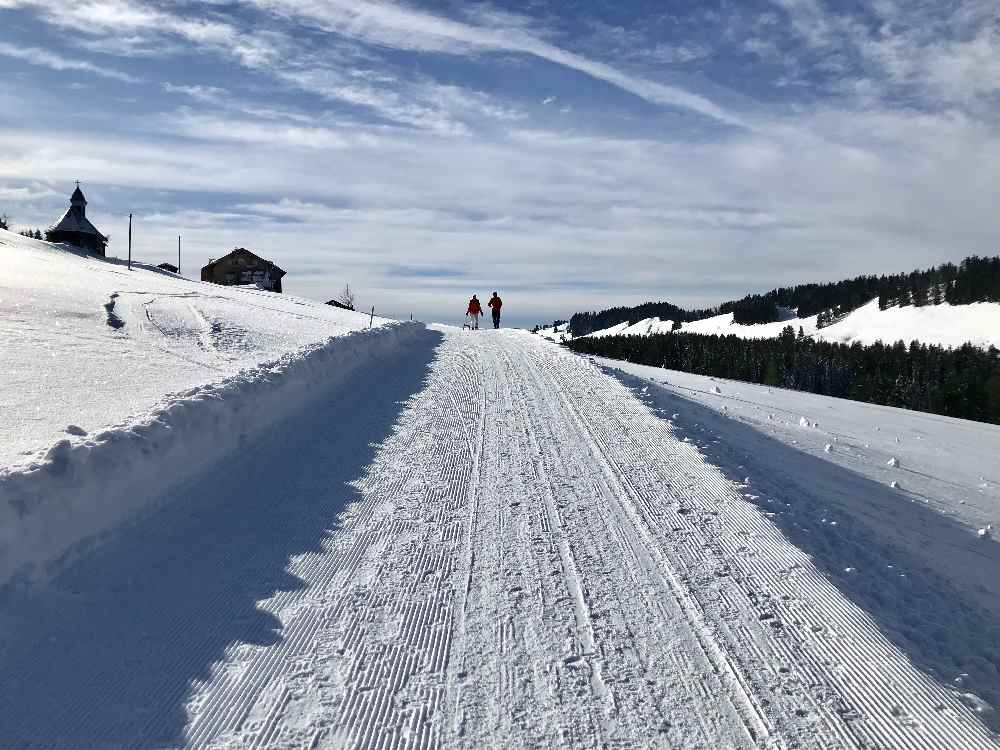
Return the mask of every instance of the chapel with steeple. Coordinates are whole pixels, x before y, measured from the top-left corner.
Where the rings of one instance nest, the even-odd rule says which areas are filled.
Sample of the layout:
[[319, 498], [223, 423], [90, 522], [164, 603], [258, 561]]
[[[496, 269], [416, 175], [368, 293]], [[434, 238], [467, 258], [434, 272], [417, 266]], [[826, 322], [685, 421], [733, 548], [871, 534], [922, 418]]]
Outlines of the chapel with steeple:
[[76, 187], [70, 199], [70, 207], [58, 223], [46, 232], [46, 239], [51, 242], [64, 243], [70, 244], [85, 250], [104, 256], [108, 239], [86, 218], [86, 211], [87, 201], [77, 181]]

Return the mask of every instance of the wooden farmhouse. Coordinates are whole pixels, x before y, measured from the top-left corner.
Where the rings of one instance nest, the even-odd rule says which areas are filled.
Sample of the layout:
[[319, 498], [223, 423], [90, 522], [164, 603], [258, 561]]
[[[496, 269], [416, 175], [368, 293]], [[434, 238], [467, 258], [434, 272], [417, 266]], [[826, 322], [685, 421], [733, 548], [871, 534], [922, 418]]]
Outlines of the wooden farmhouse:
[[78, 184], [70, 199], [70, 207], [59, 222], [46, 232], [46, 239], [51, 242], [66, 243], [97, 254], [101, 256], [105, 256], [108, 239], [87, 219], [86, 214], [87, 201]]
[[201, 271], [201, 280], [222, 285], [250, 285], [255, 284], [265, 289], [280, 293], [282, 289], [281, 278], [287, 274], [271, 261], [262, 258], [244, 248], [237, 248], [228, 254], [216, 260], [211, 260]]

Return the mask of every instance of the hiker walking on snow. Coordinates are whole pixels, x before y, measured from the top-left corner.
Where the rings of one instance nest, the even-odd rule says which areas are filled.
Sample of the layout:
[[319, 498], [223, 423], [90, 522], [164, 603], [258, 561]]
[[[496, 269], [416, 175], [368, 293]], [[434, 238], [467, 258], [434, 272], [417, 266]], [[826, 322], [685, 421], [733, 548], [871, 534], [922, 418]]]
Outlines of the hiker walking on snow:
[[477, 296], [474, 294], [468, 305], [467, 317], [471, 317], [472, 323], [471, 327], [477, 331], [479, 327], [479, 317], [483, 314], [483, 310]]
[[496, 291], [494, 291], [491, 298], [488, 303], [488, 307], [492, 308], [492, 315], [494, 327], [495, 329], [499, 329], [500, 325], [500, 321], [502, 302]]

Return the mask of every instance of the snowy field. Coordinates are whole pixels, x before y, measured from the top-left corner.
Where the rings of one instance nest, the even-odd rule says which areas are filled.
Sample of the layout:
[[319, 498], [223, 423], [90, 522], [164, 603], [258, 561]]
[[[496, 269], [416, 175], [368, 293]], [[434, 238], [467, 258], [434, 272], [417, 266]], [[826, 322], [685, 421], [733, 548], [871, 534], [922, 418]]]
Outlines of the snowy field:
[[[876, 342], [893, 343], [901, 339], [908, 345], [912, 340], [949, 347], [956, 347], [968, 342], [981, 347], [995, 346], [1000, 348], [1000, 303], [977, 303], [966, 305], [950, 305], [893, 307], [881, 311], [876, 299], [853, 311], [836, 324], [818, 328], [816, 315], [801, 319], [795, 318], [766, 324], [744, 325], [733, 322], [733, 312], [681, 325], [680, 332], [710, 335], [735, 335], [741, 338], [775, 338], [788, 325], [817, 340], [850, 344], [856, 342], [868, 345]], [[673, 321], [652, 317], [631, 324], [622, 323], [587, 335], [597, 338], [627, 335], [646, 335], [672, 332]]]
[[224, 379], [307, 346], [368, 326], [369, 316], [341, 310], [309, 300], [257, 290], [207, 284], [134, 263], [131, 273], [122, 260], [102, 259], [0, 229], [0, 339], [4, 350], [0, 377], [0, 468], [26, 464], [38, 459], [60, 440], [81, 441], [85, 434], [144, 418], [171, 394]]
[[[144, 515], [44, 584], [7, 588], [0, 611], [0, 735], [16, 747], [366, 748], [655, 747], [698, 748], [998, 748], [988, 704], [997, 698], [996, 542], [933, 506], [842, 464], [775, 439], [761, 429], [645, 381], [620, 382], [589, 361], [522, 331], [463, 331], [440, 326], [396, 341], [335, 388], [318, 391], [264, 432], [248, 436], [240, 450], [166, 492], [155, 512]], [[810, 426], [771, 405], [781, 429], [832, 442], [834, 423], [817, 407], [802, 411]], [[895, 432], [877, 450], [917, 438], [881, 410], [877, 424]], [[896, 450], [897, 473], [918, 471], [916, 454]], [[984, 514], [995, 501], [992, 476], [980, 497]], [[941, 554], [959, 561], [954, 576], [934, 561]], [[997, 438], [988, 428], [961, 445]]]
[[373, 358], [389, 350], [398, 351], [419, 327], [376, 319], [376, 327], [368, 331], [369, 317], [294, 297], [249, 289], [215, 286], [134, 264], [132, 272], [120, 261], [99, 259], [74, 250], [0, 231], [0, 255], [5, 271], [0, 281], [0, 324], [5, 366], [0, 372], [0, 586], [11, 580], [43, 579], [68, 563], [69, 553], [109, 532], [120, 522], [145, 511], [168, 488], [216, 464], [319, 395], [344, 384]]
[[11, 270], [0, 286], [0, 321], [5, 339], [0, 476], [0, 747], [54, 750], [88, 748], [702, 748], [996, 749], [1000, 690], [999, 427], [581, 357], [528, 332], [461, 329], [379, 321], [293, 297], [213, 286], [1, 233], [0, 255]]

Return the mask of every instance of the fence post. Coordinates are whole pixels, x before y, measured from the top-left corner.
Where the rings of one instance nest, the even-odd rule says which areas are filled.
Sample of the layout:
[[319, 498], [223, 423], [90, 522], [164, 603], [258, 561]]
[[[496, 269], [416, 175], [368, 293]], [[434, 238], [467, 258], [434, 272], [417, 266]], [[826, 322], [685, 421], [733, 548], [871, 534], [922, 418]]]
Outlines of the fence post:
[[373, 325], [373, 321], [375, 308], [373, 305], [371, 312], [370, 322], [369, 327], [370, 329]]
[[129, 215], [128, 243], [128, 270], [131, 270], [132, 254], [132, 212]]

